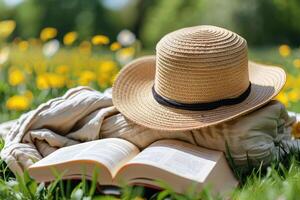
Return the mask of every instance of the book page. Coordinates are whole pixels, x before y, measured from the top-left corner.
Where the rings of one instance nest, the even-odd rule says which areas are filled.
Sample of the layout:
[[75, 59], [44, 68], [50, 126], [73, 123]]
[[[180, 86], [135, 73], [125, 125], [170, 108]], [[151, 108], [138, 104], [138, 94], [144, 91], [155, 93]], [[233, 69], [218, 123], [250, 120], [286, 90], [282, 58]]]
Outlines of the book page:
[[153, 166], [177, 175], [186, 178], [200, 182], [204, 182], [207, 177], [222, 155], [222, 152], [214, 151], [202, 148], [185, 142], [174, 140], [160, 140], [152, 144], [144, 150], [127, 164], [144, 164]]
[[52, 166], [58, 164], [74, 161], [87, 160], [95, 161], [100, 163], [109, 169], [113, 175], [119, 167], [139, 153], [138, 148], [126, 140], [114, 138], [107, 139], [103, 139], [95, 141], [87, 142], [59, 149], [30, 167], [31, 168], [41, 167], [46, 166]]

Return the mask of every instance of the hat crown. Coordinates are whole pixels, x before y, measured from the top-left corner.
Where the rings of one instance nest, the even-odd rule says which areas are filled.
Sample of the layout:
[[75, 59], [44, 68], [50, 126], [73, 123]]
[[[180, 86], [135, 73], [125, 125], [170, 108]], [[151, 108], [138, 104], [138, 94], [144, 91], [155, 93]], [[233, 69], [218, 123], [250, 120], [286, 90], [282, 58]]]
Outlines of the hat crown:
[[212, 26], [198, 26], [181, 29], [168, 34], [159, 41], [156, 47], [156, 68], [154, 86], [156, 92], [163, 97], [182, 103], [203, 103], [238, 97], [249, 87], [249, 82], [247, 48], [246, 40], [237, 34], [223, 28]]

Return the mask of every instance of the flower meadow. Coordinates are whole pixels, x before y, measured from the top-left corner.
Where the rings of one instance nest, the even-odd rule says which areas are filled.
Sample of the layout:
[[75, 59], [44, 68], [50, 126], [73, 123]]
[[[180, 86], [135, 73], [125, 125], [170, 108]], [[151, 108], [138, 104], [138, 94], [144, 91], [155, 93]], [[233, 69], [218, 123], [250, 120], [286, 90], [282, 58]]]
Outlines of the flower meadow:
[[17, 37], [12, 39], [10, 36], [17, 25], [12, 20], [0, 21], [0, 107], [1, 111], [0, 118], [0, 122], [6, 121], [10, 119], [17, 118], [20, 114], [36, 107], [47, 100], [61, 95], [65, 93], [67, 89], [78, 86], [89, 86], [100, 91], [112, 86], [114, 80], [121, 67], [132, 60], [139, 51], [139, 44], [134, 35], [129, 30], [124, 30], [119, 33], [116, 41], [102, 34], [96, 35], [84, 40], [79, 40], [78, 35], [74, 30], [65, 34], [61, 42], [56, 38], [58, 34], [58, 30], [52, 27], [46, 27], [41, 30], [39, 38], [32, 38], [25, 40]]
[[282, 44], [277, 47], [262, 48], [256, 49], [255, 48], [251, 49], [249, 54], [251, 59], [258, 62], [281, 67], [285, 70], [287, 76], [286, 79], [286, 83], [284, 87], [281, 92], [277, 95], [276, 99], [283, 103], [287, 108], [288, 110], [300, 113], [300, 48], [295, 47], [293, 48], [286, 44]]
[[[115, 40], [105, 35], [101, 34], [95, 35], [90, 38], [81, 39], [75, 31], [71, 31], [65, 34], [60, 42], [57, 38], [58, 30], [52, 27], [46, 27], [41, 30], [38, 38], [31, 38], [26, 40], [17, 37], [13, 38], [12, 34], [17, 24], [12, 20], [0, 21], [0, 107], [1, 111], [0, 116], [0, 122], [16, 118], [25, 112], [54, 97], [62, 95], [69, 88], [80, 86], [89, 86], [100, 91], [112, 86], [114, 80], [120, 68], [136, 57], [141, 51], [139, 42], [129, 30], [124, 30], [120, 32]], [[250, 58], [256, 61], [283, 67], [287, 73], [287, 81], [283, 90], [276, 98], [286, 105], [289, 110], [293, 111], [300, 112], [300, 103], [298, 103], [300, 98], [300, 51], [297, 47], [293, 49], [285, 43], [278, 47], [254, 49], [250, 49]]]
[[[69, 88], [80, 86], [88, 86], [102, 92], [107, 88], [111, 87], [120, 69], [129, 62], [140, 55], [154, 53], [153, 50], [141, 49], [141, 45], [133, 33], [128, 30], [122, 30], [115, 38], [111, 38], [101, 33], [94, 35], [89, 38], [83, 38], [75, 31], [70, 31], [61, 37], [59, 30], [53, 27], [46, 27], [41, 30], [38, 37], [26, 39], [13, 36], [17, 25], [13, 20], [0, 21], [0, 123], [6, 121], [17, 118], [23, 113], [35, 108], [42, 103], [52, 98], [63, 95]], [[255, 170], [248, 176], [242, 177], [245, 181], [239, 188], [232, 192], [231, 199], [297, 199], [300, 191], [300, 167], [299, 163], [300, 157], [299, 152], [291, 152], [291, 157], [281, 163], [275, 163], [263, 173], [261, 169]], [[114, 197], [96, 195], [96, 185], [95, 180], [90, 184], [83, 180], [73, 187], [59, 179], [48, 185], [39, 184], [30, 178], [26, 173], [24, 177], [15, 177], [8, 169], [4, 161], [0, 159], [0, 199], [119, 199]], [[286, 44], [275, 46], [249, 49], [249, 58], [254, 61], [282, 67], [287, 73], [287, 80], [285, 86], [276, 98], [280, 101], [291, 111], [300, 112], [300, 47], [292, 47]], [[168, 186], [164, 185], [165, 190], [153, 195], [153, 199], [203, 199], [223, 199], [213, 197], [208, 189], [198, 193], [192, 190], [183, 195], [176, 194]], [[142, 199], [142, 188], [124, 187], [120, 199]], [[300, 122], [296, 128], [295, 133], [300, 133]], [[3, 140], [0, 139], [0, 151], [3, 146]]]

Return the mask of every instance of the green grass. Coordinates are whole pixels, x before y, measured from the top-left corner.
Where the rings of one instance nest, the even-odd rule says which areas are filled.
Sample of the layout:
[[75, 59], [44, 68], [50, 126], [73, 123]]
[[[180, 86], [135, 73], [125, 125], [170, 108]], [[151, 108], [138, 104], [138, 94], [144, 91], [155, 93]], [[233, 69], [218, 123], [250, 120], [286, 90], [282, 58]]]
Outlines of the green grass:
[[[119, 198], [124, 199], [139, 199], [145, 195], [145, 189], [141, 187], [132, 187], [124, 186], [121, 190], [120, 196], [103, 195], [97, 191], [97, 173], [95, 173], [91, 181], [87, 181], [84, 177], [81, 181], [76, 182], [72, 181], [62, 181], [58, 174], [56, 180], [46, 186], [43, 182], [39, 184], [30, 178], [26, 172], [22, 177], [15, 177], [9, 170], [3, 160], [0, 164], [0, 199], [24, 199], [28, 200], [39, 199], [41, 200], [46, 199], [96, 199], [115, 199]], [[247, 170], [244, 169], [237, 175], [242, 177], [241, 185], [236, 190], [232, 191], [231, 198], [242, 200], [262, 199], [266, 200], [281, 199], [298, 199], [300, 191], [300, 153], [295, 151], [286, 154], [280, 160], [274, 160], [273, 164], [266, 168], [259, 167], [255, 168], [248, 166]], [[219, 196], [212, 196], [209, 186], [200, 192], [196, 192], [192, 186], [184, 195], [176, 194], [167, 184], [160, 182], [160, 184], [164, 190], [160, 192], [154, 193], [150, 196], [146, 196], [151, 199], [173, 199], [184, 200], [201, 199], [205, 200], [222, 199], [226, 199]], [[241, 169], [235, 168], [237, 174]], [[3, 146], [3, 140], [0, 145]]]
[[[147, 198], [154, 199], [159, 199], [161, 200], [166, 198], [187, 200], [198, 199], [221, 199], [221, 197], [213, 197], [208, 188], [206, 188], [202, 191], [198, 192], [192, 187], [183, 195], [176, 194], [166, 183], [158, 182], [164, 190], [157, 192], [151, 192], [150, 195], [145, 193], [145, 188], [141, 187], [130, 187], [125, 185], [120, 189], [120, 195], [115, 196], [104, 194], [97, 190], [97, 173], [94, 173], [92, 180], [88, 181], [83, 177], [81, 181], [62, 180], [59, 174], [56, 175], [56, 180], [47, 185], [44, 183], [37, 183], [35, 180], [31, 179], [26, 171], [23, 176], [15, 176], [8, 168], [6, 164], [3, 160], [0, 160], [0, 199], [15, 200], [19, 199], [26, 200], [48, 200], [72, 199], [77, 200], [82, 199], [87, 200], [91, 199], [98, 200], [112, 200], [121, 198], [126, 200], [135, 199], [140, 199], [146, 195]], [[4, 145], [4, 141], [0, 140], [0, 148], [2, 149]]]
[[[160, 183], [164, 190], [160, 192], [149, 195], [145, 189], [141, 187], [132, 187], [124, 186], [121, 190], [120, 196], [116, 197], [102, 194], [98, 189], [96, 184], [95, 177], [91, 182], [84, 179], [76, 182], [70, 181], [62, 181], [58, 175], [57, 180], [47, 185], [43, 184], [39, 184], [30, 178], [27, 173], [21, 177], [15, 177], [11, 171], [7, 167], [3, 160], [0, 160], [0, 199], [54, 199], [115, 199], [119, 198], [126, 199], [132, 199], [145, 196], [155, 199], [205, 199], [209, 200], [214, 199], [223, 199], [220, 197], [216, 197], [211, 194], [209, 187], [205, 188], [201, 193], [197, 192], [192, 188], [183, 195], [178, 195], [166, 184]], [[300, 153], [295, 151], [288, 152], [278, 160], [274, 160], [270, 166], [266, 167], [261, 166], [253, 167], [250, 162], [247, 167], [239, 168], [235, 165], [230, 156], [230, 152], [228, 155], [228, 160], [241, 184], [236, 190], [232, 191], [231, 198], [244, 200], [253, 199], [262, 199], [266, 200], [281, 199], [299, 199], [300, 191]], [[283, 58], [279, 56], [277, 47], [275, 48], [268, 48], [252, 49], [249, 55], [250, 59], [256, 61], [268, 64], [279, 65], [284, 67], [288, 73], [298, 77], [300, 71], [293, 66], [293, 60], [300, 57], [300, 49], [293, 49], [291, 55], [287, 58]], [[10, 112], [0, 113], [0, 121], [16, 118], [22, 113], [20, 112]], [[63, 90], [57, 93], [53, 90], [48, 90], [45, 100], [62, 94]], [[299, 103], [294, 103], [290, 105], [289, 109], [295, 111], [300, 112], [300, 100]], [[10, 87], [9, 86], [0, 84], [0, 92], [9, 90], [1, 87]], [[0, 143], [0, 150], [4, 144], [2, 140]]]
[[295, 58], [300, 58], [300, 50], [299, 48], [295, 49], [292, 49], [291, 54], [291, 55], [285, 58], [281, 57], [278, 52], [278, 47], [262, 47], [260, 48], [251, 48], [249, 52], [249, 56], [250, 60], [251, 60], [261, 63], [272, 65], [276, 65], [284, 68], [288, 74], [297, 75], [299, 75], [299, 69], [297, 69], [293, 66], [293, 62]]

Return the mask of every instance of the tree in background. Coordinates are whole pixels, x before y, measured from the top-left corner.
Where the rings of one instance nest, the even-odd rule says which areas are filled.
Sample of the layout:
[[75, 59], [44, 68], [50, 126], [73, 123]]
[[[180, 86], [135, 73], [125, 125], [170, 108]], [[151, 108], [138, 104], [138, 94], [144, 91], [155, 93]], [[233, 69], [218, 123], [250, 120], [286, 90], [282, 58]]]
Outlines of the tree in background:
[[131, 5], [120, 11], [107, 10], [99, 0], [63, 0], [65, 1], [57, 0], [45, 0], [41, 1], [37, 0], [24, 0], [18, 5], [14, 7], [7, 7], [0, 1], [0, 19], [14, 19], [17, 23], [17, 29], [14, 36], [19, 36], [25, 39], [38, 36], [41, 29], [45, 27], [53, 27], [59, 30], [58, 38], [61, 40], [64, 34], [70, 31], [76, 31], [79, 33], [79, 37], [85, 39], [95, 34], [99, 33], [108, 35], [114, 38], [118, 32], [124, 28], [132, 28], [132, 19], [135, 15], [135, 12], [130, 11]]
[[140, 37], [143, 42], [142, 43], [147, 47], [153, 47], [162, 36], [167, 33], [175, 30], [182, 27], [191, 26], [199, 24], [199, 20], [202, 12], [203, 12], [202, 5], [202, 1], [180, 0], [167, 0], [159, 1], [161, 0], [152, 1], [152, 5], [149, 6], [143, 22], [144, 23], [141, 27], [140, 33]]
[[[152, 49], [160, 38], [167, 33], [182, 27], [193, 26], [203, 24], [210, 24], [230, 29], [238, 33], [247, 39], [249, 45], [272, 45], [282, 43], [288, 43], [294, 45], [300, 45], [300, 0], [250, 0], [246, 1], [234, 0], [126, 0], [58, 0], [17, 0], [23, 2], [13, 7], [5, 6], [4, 1], [11, 1], [9, 0], [0, 0], [0, 20], [7, 19], [14, 19], [17, 23], [17, 29], [14, 36], [19, 36], [25, 39], [38, 36], [41, 29], [49, 26], [57, 28], [59, 32], [58, 38], [61, 39], [66, 32], [73, 31], [77, 31], [80, 39], [87, 39], [95, 34], [105, 34], [113, 38], [123, 29], [128, 29], [134, 32], [141, 41], [144, 47]], [[122, 2], [123, 6], [113, 9], [106, 7], [105, 2], [112, 5]]]
[[204, 24], [209, 24], [223, 27], [237, 32], [247, 39], [249, 45], [271, 45], [284, 43], [288, 43], [295, 46], [300, 44], [300, 0], [251, 0], [247, 1], [233, 0], [225, 0], [223, 1], [217, 0], [157, 0], [150, 5], [145, 16], [141, 32], [140, 37], [146, 46], [152, 46], [166, 33], [182, 27]]

